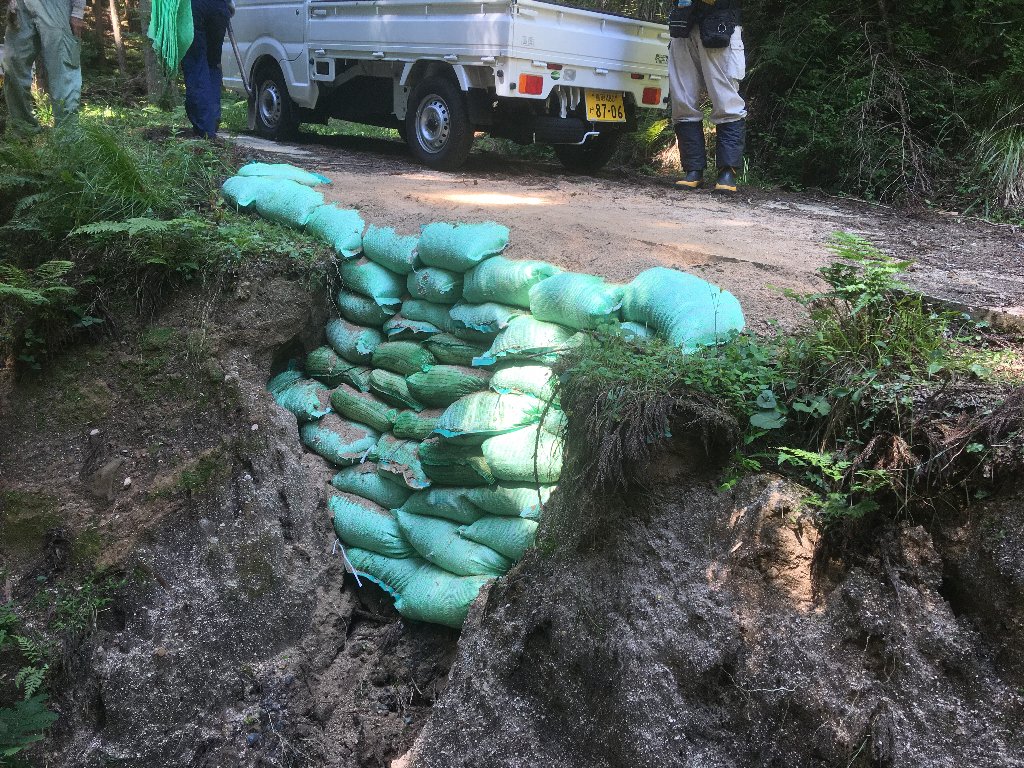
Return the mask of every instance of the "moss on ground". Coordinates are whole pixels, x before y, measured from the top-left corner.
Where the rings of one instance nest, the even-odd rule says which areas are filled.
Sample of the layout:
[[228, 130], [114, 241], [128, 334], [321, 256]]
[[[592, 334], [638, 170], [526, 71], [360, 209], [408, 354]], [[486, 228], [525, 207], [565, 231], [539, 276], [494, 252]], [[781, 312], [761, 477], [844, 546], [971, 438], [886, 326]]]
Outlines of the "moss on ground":
[[0, 492], [0, 552], [11, 558], [20, 558], [34, 554], [43, 548], [48, 533], [59, 524], [60, 520], [57, 512], [57, 499], [51, 495], [39, 492], [9, 490]]

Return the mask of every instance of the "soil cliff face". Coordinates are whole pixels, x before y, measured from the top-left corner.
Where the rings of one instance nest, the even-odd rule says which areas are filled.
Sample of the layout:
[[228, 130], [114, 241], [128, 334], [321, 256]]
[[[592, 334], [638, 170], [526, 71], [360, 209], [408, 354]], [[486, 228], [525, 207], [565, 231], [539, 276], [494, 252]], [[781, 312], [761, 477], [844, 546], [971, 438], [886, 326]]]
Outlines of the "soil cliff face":
[[[448, 690], [436, 707], [414, 753], [418, 768], [553, 766], [605, 768], [632, 766], [1024, 766], [1024, 707], [1019, 669], [1020, 612], [1000, 623], [996, 614], [1024, 598], [1019, 575], [977, 564], [994, 561], [965, 543], [944, 557], [925, 528], [904, 526], [880, 532], [876, 554], [835, 570], [832, 577], [812, 575], [817, 534], [799, 519], [793, 494], [783, 483], [759, 476], [742, 482], [733, 497], [722, 495], [680, 455], [666, 457], [651, 470], [657, 492], [621, 499], [616, 528], [602, 532], [599, 546], [547, 555], [534, 552], [478, 601], [463, 634]], [[974, 575], [960, 581], [981, 620], [956, 612], [944, 594], [956, 566]], [[999, 545], [1021, 552], [1020, 528], [1005, 531]], [[554, 503], [579, 505], [584, 516], [595, 501], [562, 496]]]

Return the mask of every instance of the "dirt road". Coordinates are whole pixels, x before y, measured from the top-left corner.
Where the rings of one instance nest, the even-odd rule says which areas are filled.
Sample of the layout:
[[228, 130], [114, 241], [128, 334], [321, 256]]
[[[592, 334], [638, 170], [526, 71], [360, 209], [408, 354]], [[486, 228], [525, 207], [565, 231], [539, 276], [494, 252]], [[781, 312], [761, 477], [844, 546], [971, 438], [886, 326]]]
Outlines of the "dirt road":
[[325, 192], [329, 200], [360, 209], [366, 221], [411, 234], [428, 221], [499, 221], [512, 229], [509, 257], [546, 259], [564, 268], [598, 274], [612, 280], [627, 281], [644, 269], [660, 264], [692, 271], [738, 295], [754, 328], [762, 328], [774, 318], [789, 326], [800, 316], [794, 304], [782, 297], [778, 289], [810, 290], [820, 286], [814, 273], [830, 259], [826, 243], [830, 234], [840, 229], [862, 235], [899, 257], [915, 262], [909, 280], [926, 294], [993, 314], [996, 320], [1024, 326], [1024, 238], [1019, 228], [991, 225], [964, 217], [927, 213], [912, 218], [885, 207], [811, 196], [748, 189], [736, 198], [678, 192], [663, 181], [608, 171], [597, 177], [570, 175], [554, 164], [521, 161], [494, 154], [476, 153], [459, 173], [436, 172], [415, 164], [399, 142], [344, 136], [305, 136], [300, 144], [276, 144], [249, 137], [235, 139], [243, 148], [276, 155], [329, 176], [334, 184]]

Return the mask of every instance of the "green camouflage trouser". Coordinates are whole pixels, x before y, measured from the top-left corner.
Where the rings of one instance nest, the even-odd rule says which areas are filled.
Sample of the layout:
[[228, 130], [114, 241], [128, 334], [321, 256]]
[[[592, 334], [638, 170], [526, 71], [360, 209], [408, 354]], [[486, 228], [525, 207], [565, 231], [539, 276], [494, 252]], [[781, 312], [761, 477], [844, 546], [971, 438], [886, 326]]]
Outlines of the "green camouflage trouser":
[[8, 108], [10, 128], [16, 131], [33, 131], [38, 125], [33, 110], [31, 90], [33, 64], [40, 59], [45, 70], [49, 93], [53, 104], [54, 118], [58, 123], [76, 112], [79, 108], [82, 80], [80, 64], [80, 43], [71, 30], [68, 0], [16, 0], [14, 22], [8, 21], [5, 41], [4, 80], [4, 92]]

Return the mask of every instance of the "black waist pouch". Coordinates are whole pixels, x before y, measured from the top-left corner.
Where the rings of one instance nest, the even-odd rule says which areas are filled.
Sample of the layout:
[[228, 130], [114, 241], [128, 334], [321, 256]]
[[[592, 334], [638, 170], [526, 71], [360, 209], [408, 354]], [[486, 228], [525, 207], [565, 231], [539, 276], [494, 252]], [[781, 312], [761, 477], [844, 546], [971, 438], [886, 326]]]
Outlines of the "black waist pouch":
[[690, 34], [693, 24], [693, 6], [679, 7], [673, 6], [670, 11], [668, 20], [669, 32], [671, 38], [688, 38]]
[[738, 9], [715, 9], [705, 13], [699, 23], [699, 27], [702, 43], [705, 48], [724, 48], [729, 46], [736, 28], [740, 23], [740, 14]]

